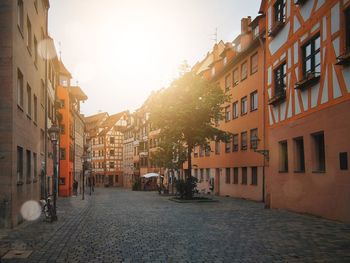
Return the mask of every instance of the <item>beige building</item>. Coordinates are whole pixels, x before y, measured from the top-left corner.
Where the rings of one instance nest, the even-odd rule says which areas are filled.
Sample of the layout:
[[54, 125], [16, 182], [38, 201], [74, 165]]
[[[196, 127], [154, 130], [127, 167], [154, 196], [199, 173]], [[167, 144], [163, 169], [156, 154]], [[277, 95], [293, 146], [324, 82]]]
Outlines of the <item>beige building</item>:
[[47, 67], [40, 48], [47, 35], [47, 19], [49, 4], [47, 0], [40, 1], [32, 0], [0, 0], [0, 81], [1, 85], [0, 92], [0, 168], [1, 172], [0, 197], [0, 227], [12, 227], [20, 223], [24, 220], [20, 213], [21, 206], [28, 200], [38, 200], [40, 196], [40, 179], [41, 165], [45, 160], [45, 139], [45, 106], [47, 81], [45, 74]]

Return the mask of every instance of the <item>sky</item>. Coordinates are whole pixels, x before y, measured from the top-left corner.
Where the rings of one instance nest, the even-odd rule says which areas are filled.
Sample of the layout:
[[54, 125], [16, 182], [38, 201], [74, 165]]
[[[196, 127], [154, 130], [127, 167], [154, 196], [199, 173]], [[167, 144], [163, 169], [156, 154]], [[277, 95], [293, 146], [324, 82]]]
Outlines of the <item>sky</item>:
[[152, 91], [168, 86], [178, 75], [180, 65], [185, 61], [191, 66], [205, 57], [215, 43], [215, 32], [217, 28], [217, 39], [226, 42], [232, 41], [240, 32], [240, 21], [242, 17], [251, 16], [252, 20], [257, 15], [261, 0], [98, 0], [51, 0], [49, 15], [49, 34], [54, 38], [56, 47], [64, 64], [73, 75], [72, 85], [79, 85], [88, 96], [88, 100], [81, 105], [81, 112], [87, 116], [95, 114], [101, 111], [112, 114], [125, 110], [133, 111], [140, 107]]

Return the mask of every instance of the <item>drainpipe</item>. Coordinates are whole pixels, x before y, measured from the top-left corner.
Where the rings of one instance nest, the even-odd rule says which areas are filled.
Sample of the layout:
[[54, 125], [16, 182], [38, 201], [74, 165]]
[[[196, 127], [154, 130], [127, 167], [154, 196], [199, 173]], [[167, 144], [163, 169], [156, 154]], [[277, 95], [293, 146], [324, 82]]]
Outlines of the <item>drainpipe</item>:
[[[265, 110], [266, 112], [265, 105], [265, 95], [265, 75], [266, 61], [266, 57], [265, 46], [260, 36], [259, 37], [259, 42], [263, 52], [263, 90], [263, 106], [264, 104], [263, 111], [263, 149], [267, 149], [264, 147], [266, 146], [265, 141], [266, 143], [266, 117]], [[267, 156], [263, 155], [263, 171], [262, 190], [262, 202], [266, 203], [264, 202], [266, 201], [265, 198], [265, 171], [266, 161], [266, 157]]]

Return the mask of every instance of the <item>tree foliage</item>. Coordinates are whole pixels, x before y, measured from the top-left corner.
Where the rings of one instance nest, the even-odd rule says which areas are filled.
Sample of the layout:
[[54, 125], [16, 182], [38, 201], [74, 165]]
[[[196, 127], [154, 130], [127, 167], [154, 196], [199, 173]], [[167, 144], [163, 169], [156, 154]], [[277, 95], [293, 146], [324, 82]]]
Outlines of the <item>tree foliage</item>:
[[170, 154], [171, 147], [177, 146], [179, 153], [186, 152], [189, 167], [187, 177], [190, 177], [191, 163], [191, 154], [194, 146], [201, 145], [206, 145], [213, 139], [225, 141], [230, 134], [217, 128], [217, 122], [223, 119], [223, 104], [230, 101], [230, 97], [226, 95], [218, 85], [203, 78], [191, 72], [185, 72], [177, 79], [172, 82], [169, 88], [163, 89], [156, 93], [152, 94], [148, 101], [148, 107], [150, 114], [150, 121], [155, 127], [160, 128], [160, 136], [165, 147], [158, 153]]

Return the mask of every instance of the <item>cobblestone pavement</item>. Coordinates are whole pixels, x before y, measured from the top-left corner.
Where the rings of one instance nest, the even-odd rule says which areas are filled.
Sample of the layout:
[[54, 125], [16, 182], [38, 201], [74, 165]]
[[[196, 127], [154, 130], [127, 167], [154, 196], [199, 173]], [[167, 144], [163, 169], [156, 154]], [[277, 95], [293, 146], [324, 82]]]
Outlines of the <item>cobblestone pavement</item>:
[[2, 259], [1, 262], [154, 262], [309, 262], [350, 262], [350, 225], [309, 216], [282, 211], [263, 209], [262, 204], [244, 200], [229, 198], [220, 198], [218, 203], [177, 203], [170, 201], [168, 197], [160, 196], [154, 192], [134, 192], [122, 189], [108, 188], [96, 190], [93, 196], [88, 196], [83, 202], [79, 196], [58, 200], [58, 221], [51, 224], [39, 220], [35, 222], [23, 224], [14, 230], [0, 233], [0, 246], [1, 250], [33, 250], [28, 259]]

